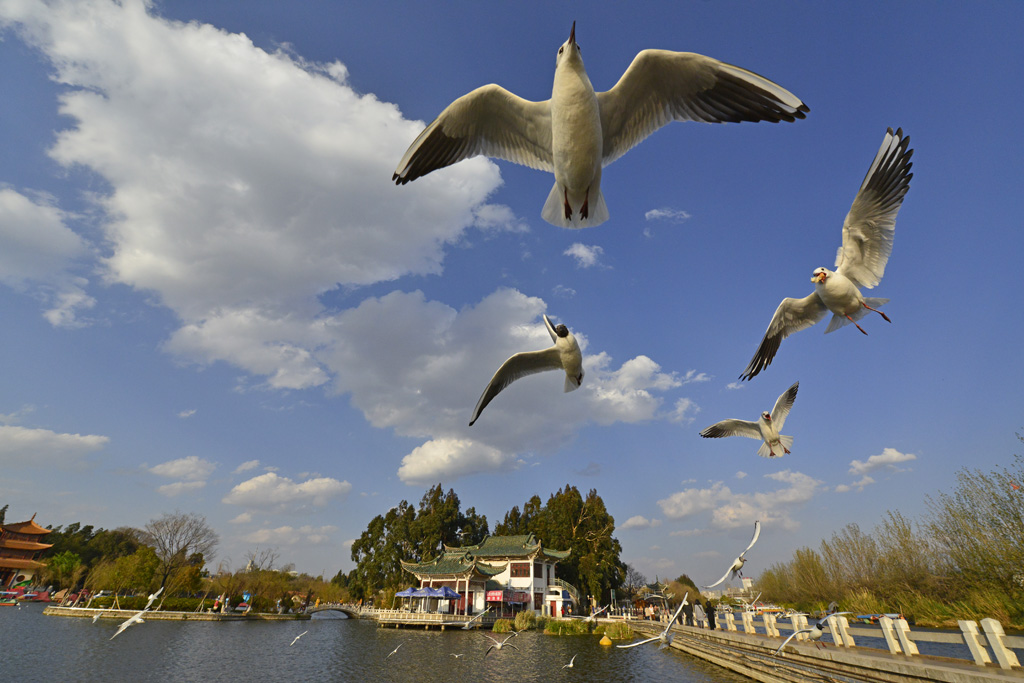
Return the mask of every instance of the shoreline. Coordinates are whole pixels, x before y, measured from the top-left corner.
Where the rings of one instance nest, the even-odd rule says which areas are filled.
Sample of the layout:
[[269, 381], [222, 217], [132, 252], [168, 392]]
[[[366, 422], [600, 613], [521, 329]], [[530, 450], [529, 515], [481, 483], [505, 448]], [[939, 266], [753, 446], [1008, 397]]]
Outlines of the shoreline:
[[[151, 611], [146, 613], [145, 620], [188, 621], [292, 621], [309, 620], [311, 615], [299, 613], [287, 614], [254, 613], [250, 614], [228, 614], [201, 612]], [[137, 614], [140, 610], [125, 610], [102, 608], [63, 607], [49, 605], [43, 611], [43, 615], [50, 616], [88, 618], [92, 619], [98, 615], [100, 619], [118, 619], [123, 620]]]

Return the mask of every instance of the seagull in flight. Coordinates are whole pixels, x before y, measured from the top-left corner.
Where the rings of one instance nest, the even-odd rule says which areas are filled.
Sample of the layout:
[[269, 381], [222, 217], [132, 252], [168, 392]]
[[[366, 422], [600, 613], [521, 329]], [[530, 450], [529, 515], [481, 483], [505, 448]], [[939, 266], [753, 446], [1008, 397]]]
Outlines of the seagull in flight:
[[789, 447], [793, 444], [793, 437], [780, 434], [797, 394], [799, 382], [796, 382], [778, 398], [771, 412], [764, 411], [757, 422], [746, 421], [737, 419], [729, 419], [718, 422], [700, 432], [700, 436], [706, 438], [716, 438], [734, 436], [740, 436], [763, 440], [757, 455], [768, 458], [779, 457], [790, 453]]
[[565, 665], [564, 664], [561, 668], [565, 669], [566, 668], [573, 668], [574, 666], [574, 661], [577, 655], [578, 654], [574, 654], [569, 663]]
[[671, 645], [674, 635], [670, 631], [671, 627], [676, 621], [680, 613], [685, 605], [689, 604], [687, 600], [688, 592], [686, 592], [680, 604], [663, 631], [657, 636], [626, 645], [619, 645], [618, 648], [625, 649], [656, 641], [660, 641], [659, 649], [663, 649]]
[[[787, 644], [800, 633], [808, 633], [810, 640], [814, 641], [816, 649], [823, 634], [822, 627], [828, 620], [832, 616], [851, 614], [851, 612], [831, 612], [815, 623], [813, 627], [795, 630], [791, 635], [787, 637], [773, 655], [773, 657], [780, 655]], [[820, 644], [823, 648], [825, 644]]]
[[528, 375], [550, 370], [564, 370], [566, 374], [564, 392], [570, 392], [579, 388], [583, 380], [582, 353], [575, 337], [564, 324], [553, 325], [547, 315], [542, 315], [545, 325], [555, 345], [542, 350], [522, 352], [515, 354], [505, 361], [490, 380], [474, 409], [469, 426], [476, 422], [484, 408], [504, 389], [513, 382]]
[[112, 640], [133, 625], [137, 623], [140, 624], [144, 623], [143, 614], [148, 611], [157, 598], [163, 591], [163, 586], [154, 594], [151, 594], [145, 607], [141, 610], [119, 625], [118, 629], [109, 640]]
[[514, 631], [502, 641], [498, 641], [490, 636], [485, 635], [485, 637], [491, 640], [494, 644], [488, 647], [487, 651], [485, 653], [484, 658], [488, 655], [491, 650], [501, 650], [504, 646], [510, 647], [518, 651], [517, 647], [511, 644], [508, 644], [508, 640], [518, 635], [518, 632]]
[[300, 638], [308, 633], [308, 630], [296, 636], [290, 644], [290, 646], [293, 646]]
[[908, 148], [909, 138], [899, 128], [895, 133], [889, 128], [847, 215], [842, 229], [842, 244], [837, 253], [834, 272], [824, 267], [815, 268], [812, 275], [815, 291], [802, 299], [786, 298], [780, 303], [757, 350], [739, 379], [748, 381], [770, 365], [783, 339], [820, 321], [831, 311], [833, 316], [826, 330], [826, 335], [852, 322], [866, 336], [866, 331], [856, 322], [870, 311], [878, 312], [888, 323], [892, 321], [878, 308], [890, 300], [882, 298], [864, 298], [859, 288], [873, 288], [880, 282], [892, 249], [897, 214], [909, 188], [912, 150]]
[[545, 221], [560, 227], [582, 228], [599, 225], [610, 217], [601, 190], [601, 171], [655, 131], [673, 121], [722, 122], [792, 121], [805, 118], [809, 108], [791, 92], [753, 72], [700, 54], [650, 49], [639, 52], [613, 89], [596, 93], [585, 70], [574, 22], [568, 40], [558, 48], [551, 99], [540, 102], [528, 101], [493, 83], [478, 88], [452, 102], [410, 145], [391, 178], [397, 184], [405, 184], [438, 169], [481, 154], [553, 173], [555, 181], [541, 213]]
[[755, 521], [754, 526], [754, 533], [752, 539], [747, 547], [733, 562], [723, 577], [714, 583], [703, 588], [713, 588], [724, 582], [731, 574], [733, 579], [738, 576], [742, 577], [742, 568], [747, 560], [745, 557], [746, 552], [750, 550], [756, 542], [759, 536], [761, 526], [760, 521]]
[[465, 655], [461, 653], [458, 654], [454, 653], [450, 653], [450, 656], [454, 657], [457, 659], [461, 658]]
[[488, 607], [485, 609], [463, 625], [462, 630], [465, 631], [470, 631], [470, 625], [483, 615], [490, 611], [490, 607]]
[[587, 616], [581, 616], [573, 615], [572, 618], [579, 619], [588, 622], [594, 622], [597, 616], [603, 612], [608, 609], [609, 605], [607, 605], [597, 610], [592, 614]]
[[384, 658], [387, 659], [391, 656], [397, 653], [403, 643], [399, 643], [399, 645]]

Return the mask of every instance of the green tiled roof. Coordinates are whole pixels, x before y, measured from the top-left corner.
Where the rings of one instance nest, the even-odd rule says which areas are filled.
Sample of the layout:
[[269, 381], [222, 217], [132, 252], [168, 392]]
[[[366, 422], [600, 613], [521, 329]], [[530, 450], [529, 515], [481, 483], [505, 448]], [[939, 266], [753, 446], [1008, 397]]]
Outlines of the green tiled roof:
[[488, 536], [478, 545], [458, 548], [445, 545], [445, 552], [433, 560], [425, 563], [416, 563], [402, 562], [403, 568], [415, 574], [448, 575], [475, 571], [485, 576], [493, 576], [503, 572], [508, 562], [497, 563], [492, 560], [503, 558], [523, 558], [538, 554], [555, 561], [564, 559], [569, 556], [570, 551], [560, 551], [543, 548], [532, 534], [511, 536]]

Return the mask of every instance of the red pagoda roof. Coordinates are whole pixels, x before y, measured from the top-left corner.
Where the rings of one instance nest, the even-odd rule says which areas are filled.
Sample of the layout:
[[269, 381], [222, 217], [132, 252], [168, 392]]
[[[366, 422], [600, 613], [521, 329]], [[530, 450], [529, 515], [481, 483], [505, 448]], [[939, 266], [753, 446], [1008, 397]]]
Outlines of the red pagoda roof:
[[51, 533], [50, 529], [43, 528], [34, 521], [35, 515], [28, 521], [2, 525], [4, 530], [14, 533], [40, 535], [45, 535]]
[[4, 539], [0, 539], [0, 548], [6, 548], [19, 550], [40, 551], [44, 551], [52, 547], [54, 544], [36, 543], [38, 542]]

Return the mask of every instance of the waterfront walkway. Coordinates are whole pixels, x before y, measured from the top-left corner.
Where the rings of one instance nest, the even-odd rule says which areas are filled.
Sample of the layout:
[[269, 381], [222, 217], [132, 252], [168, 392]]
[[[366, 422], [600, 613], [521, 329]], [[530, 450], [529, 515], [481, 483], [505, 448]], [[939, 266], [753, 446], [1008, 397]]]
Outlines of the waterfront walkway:
[[[761, 623], [764, 635], [755, 631], [719, 630], [680, 626], [673, 627], [673, 648], [757, 680], [766, 682], [783, 681], [796, 683], [831, 680], [854, 682], [895, 683], [908, 681], [954, 683], [987, 683], [1024, 680], [1024, 676], [1012, 649], [1024, 649], [1024, 638], [991, 635], [988, 639], [967, 621], [962, 624], [963, 634], [912, 632], [902, 623], [902, 636], [893, 636], [888, 650], [854, 646], [854, 636], [885, 638], [883, 628], [850, 628], [844, 617], [834, 617], [836, 628], [831, 630], [837, 643], [816, 647], [814, 643], [792, 639], [780, 656], [774, 656], [779, 647], [794, 627], [778, 623], [771, 615]], [[971, 649], [975, 661], [917, 654], [914, 641], [950, 642], [954, 637]], [[650, 637], [664, 628], [658, 622], [630, 621], [630, 626]], [[754, 619], [744, 619], [744, 626], [751, 625]]]
[[[310, 615], [302, 613], [276, 614], [252, 613], [248, 614], [238, 613], [226, 613], [163, 611], [148, 611], [144, 618], [148, 621], [272, 621], [282, 621], [305, 620], [309, 619]], [[65, 607], [50, 605], [43, 610], [43, 614], [49, 616], [77, 617], [82, 618], [93, 618], [97, 616], [102, 619], [110, 619], [125, 620], [138, 613], [140, 610], [127, 610], [96, 608], [72, 607]]]

